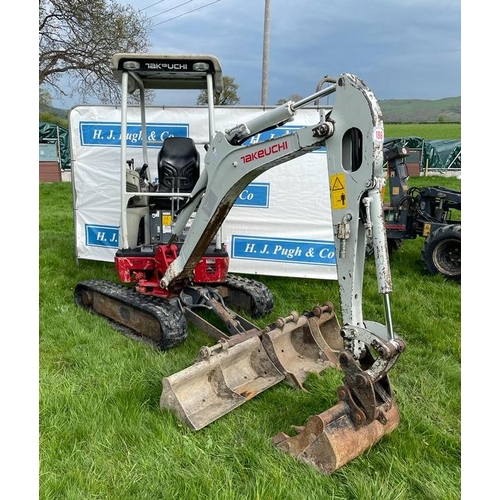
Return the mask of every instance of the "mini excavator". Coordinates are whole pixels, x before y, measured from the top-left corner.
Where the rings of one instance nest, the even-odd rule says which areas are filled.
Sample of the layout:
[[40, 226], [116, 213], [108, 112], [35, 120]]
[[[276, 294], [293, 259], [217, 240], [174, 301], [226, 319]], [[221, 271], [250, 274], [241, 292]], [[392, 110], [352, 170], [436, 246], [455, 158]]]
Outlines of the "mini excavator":
[[[390, 301], [392, 285], [382, 199], [384, 152], [384, 129], [381, 110], [373, 92], [357, 76], [347, 73], [328, 80], [328, 86], [299, 101], [288, 101], [226, 131], [215, 131], [214, 93], [222, 91], [222, 72], [219, 60], [212, 55], [119, 54], [112, 57], [112, 70], [122, 87], [121, 194], [120, 245], [115, 256], [115, 265], [121, 284], [97, 279], [78, 282], [74, 291], [77, 305], [106, 318], [118, 330], [154, 344], [161, 350], [172, 349], [186, 339], [188, 321], [214, 339], [213, 345], [201, 347], [197, 360], [187, 368], [164, 378], [159, 407], [172, 412], [193, 431], [200, 430], [282, 380], [301, 389], [308, 374], [333, 367], [343, 371], [343, 384], [337, 389], [338, 403], [296, 428], [296, 435], [278, 434], [271, 439], [274, 446], [328, 475], [359, 455], [399, 425], [400, 415], [387, 374], [405, 349], [405, 341], [394, 332]], [[265, 171], [320, 148], [326, 148], [331, 206], [332, 224], [340, 298], [341, 320], [336, 315], [333, 302], [314, 306], [301, 314], [294, 311], [261, 329], [245, 318], [269, 315], [274, 305], [272, 292], [259, 281], [229, 274], [229, 255], [220, 235], [220, 227], [243, 189]], [[128, 94], [139, 91], [143, 137], [147, 137], [145, 94], [148, 89], [199, 89], [207, 92], [209, 128], [203, 167], [195, 143], [188, 137], [164, 137], [158, 156], [158, 178], [153, 183], [147, 158], [147, 141], [143, 141], [144, 165], [135, 168], [133, 160], [127, 159], [127, 118]], [[385, 325], [363, 318], [362, 293], [367, 239], [373, 247], [379, 292], [384, 304]], [[300, 108], [335, 93], [335, 104], [319, 111], [317, 123], [262, 142], [248, 141], [255, 135], [288, 123]], [[224, 330], [206, 320], [206, 309], [221, 320]], [[333, 188], [339, 183], [345, 188], [339, 191]]]

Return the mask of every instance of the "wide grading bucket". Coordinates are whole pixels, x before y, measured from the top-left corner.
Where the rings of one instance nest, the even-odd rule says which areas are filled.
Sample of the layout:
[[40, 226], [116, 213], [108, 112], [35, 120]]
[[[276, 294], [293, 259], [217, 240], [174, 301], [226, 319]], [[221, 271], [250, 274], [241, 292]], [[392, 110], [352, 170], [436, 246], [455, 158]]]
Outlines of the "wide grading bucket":
[[186, 423], [192, 430], [199, 430], [215, 420], [241, 405], [261, 392], [283, 380], [284, 376], [270, 360], [261, 344], [259, 337], [253, 336], [242, 342], [209, 357], [195, 362], [192, 366], [163, 379], [163, 389], [160, 401], [160, 407], [173, 410], [179, 419]]
[[331, 303], [327, 303], [301, 315], [295, 312], [284, 318], [280, 318], [263, 330], [256, 329], [221, 340], [214, 346], [201, 348], [199, 359], [191, 366], [170, 376], [163, 378], [163, 389], [160, 401], [160, 408], [173, 410], [177, 417], [194, 430], [199, 430], [265, 390], [284, 380], [303, 389], [303, 383], [308, 373], [312, 372], [319, 373], [327, 367], [338, 367], [338, 353], [342, 346], [340, 328]]

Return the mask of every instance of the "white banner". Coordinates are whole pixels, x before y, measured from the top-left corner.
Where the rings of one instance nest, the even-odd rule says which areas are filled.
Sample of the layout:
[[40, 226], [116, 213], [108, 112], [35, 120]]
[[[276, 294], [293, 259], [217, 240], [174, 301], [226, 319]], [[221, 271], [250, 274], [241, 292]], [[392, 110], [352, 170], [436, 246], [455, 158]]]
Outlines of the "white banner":
[[[242, 192], [222, 226], [221, 234], [230, 255], [230, 272], [236, 273], [308, 278], [337, 279], [326, 155], [325, 150], [318, 150], [272, 168], [257, 178]], [[112, 262], [118, 246], [120, 210], [120, 149], [121, 115], [120, 108], [108, 106], [78, 106], [71, 110], [69, 117], [77, 258]], [[157, 158], [163, 139], [169, 136], [188, 136], [193, 139], [200, 153], [202, 169], [204, 164], [205, 146], [209, 141], [207, 110], [201, 107], [149, 107], [147, 111], [147, 159], [152, 178], [157, 179]], [[224, 131], [262, 114], [264, 109], [257, 107], [220, 107], [215, 108], [215, 127], [217, 131]], [[139, 107], [128, 107], [127, 160], [134, 159], [135, 168], [143, 165], [142, 138]], [[283, 126], [254, 136], [250, 141], [257, 142], [320, 122], [317, 109], [303, 108], [296, 113], [294, 121]]]

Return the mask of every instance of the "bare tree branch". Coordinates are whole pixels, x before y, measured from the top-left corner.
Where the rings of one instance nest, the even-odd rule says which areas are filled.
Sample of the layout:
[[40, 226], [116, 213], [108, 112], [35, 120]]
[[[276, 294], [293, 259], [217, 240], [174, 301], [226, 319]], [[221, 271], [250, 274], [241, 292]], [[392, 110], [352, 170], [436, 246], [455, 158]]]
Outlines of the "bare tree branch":
[[[39, 84], [57, 95], [65, 95], [78, 98], [84, 103], [93, 97], [105, 104], [116, 104], [120, 101], [121, 90], [110, 69], [111, 58], [114, 53], [125, 52], [146, 52], [150, 45], [148, 36], [151, 30], [151, 25], [146, 16], [128, 5], [119, 4], [116, 0], [39, 0]], [[66, 87], [63, 77], [68, 77], [69, 88]]]

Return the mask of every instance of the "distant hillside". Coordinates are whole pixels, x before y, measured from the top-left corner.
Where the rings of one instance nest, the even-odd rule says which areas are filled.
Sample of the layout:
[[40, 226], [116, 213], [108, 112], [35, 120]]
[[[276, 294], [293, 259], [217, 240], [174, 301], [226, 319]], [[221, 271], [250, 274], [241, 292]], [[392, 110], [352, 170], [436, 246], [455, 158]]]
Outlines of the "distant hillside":
[[443, 122], [461, 122], [461, 96], [436, 100], [406, 99], [399, 99], [383, 100], [379, 101], [382, 110], [384, 122], [389, 123], [420, 123]]
[[48, 111], [54, 114], [59, 117], [67, 119], [68, 117], [69, 110], [59, 108], [55, 108], [50, 106], [49, 108], [48, 106]]
[[[434, 100], [408, 99], [400, 99], [380, 100], [379, 103], [382, 110], [384, 123], [427, 123], [450, 122], [461, 123], [461, 96]], [[47, 111], [66, 119], [68, 114], [68, 110], [50, 107]]]

